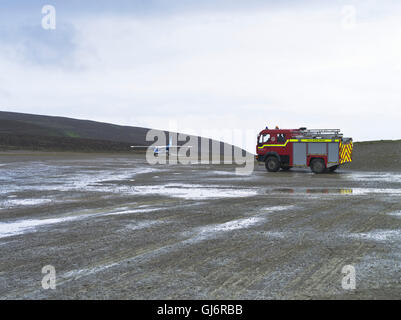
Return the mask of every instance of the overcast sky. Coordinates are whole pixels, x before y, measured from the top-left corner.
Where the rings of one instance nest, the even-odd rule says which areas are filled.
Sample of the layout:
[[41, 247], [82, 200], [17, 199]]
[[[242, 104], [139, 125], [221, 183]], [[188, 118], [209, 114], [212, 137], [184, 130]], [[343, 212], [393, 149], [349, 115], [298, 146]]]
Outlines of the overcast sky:
[[[239, 129], [257, 132], [266, 126], [324, 128], [338, 128], [356, 140], [401, 139], [401, 1], [289, 1], [182, 0], [134, 1], [6, 1], [0, 0], [0, 110], [62, 116], [161, 129], [175, 129], [186, 132], [202, 134], [202, 129], [210, 130], [209, 136], [219, 139], [219, 129]], [[42, 5], [51, 4], [56, 8], [56, 30], [42, 29]], [[253, 152], [255, 142], [233, 141]]]

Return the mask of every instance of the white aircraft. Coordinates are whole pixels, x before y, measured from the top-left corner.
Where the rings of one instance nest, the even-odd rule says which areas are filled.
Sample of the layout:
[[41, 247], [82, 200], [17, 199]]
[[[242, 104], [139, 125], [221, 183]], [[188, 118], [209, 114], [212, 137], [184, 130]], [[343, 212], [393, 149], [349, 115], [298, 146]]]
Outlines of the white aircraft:
[[172, 137], [170, 137], [169, 142], [166, 146], [129, 146], [132, 148], [153, 148], [153, 151], [155, 156], [159, 155], [162, 151], [165, 151], [168, 156], [170, 152], [170, 148], [178, 148], [182, 147], [187, 148], [191, 148], [191, 146], [180, 146], [176, 145], [174, 147], [172, 144]]

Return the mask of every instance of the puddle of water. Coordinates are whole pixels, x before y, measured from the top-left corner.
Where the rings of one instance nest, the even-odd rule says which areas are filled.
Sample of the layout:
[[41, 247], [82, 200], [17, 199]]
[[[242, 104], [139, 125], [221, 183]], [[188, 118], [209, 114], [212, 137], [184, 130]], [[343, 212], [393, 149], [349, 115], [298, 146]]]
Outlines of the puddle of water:
[[348, 235], [352, 238], [357, 238], [376, 241], [400, 240], [401, 240], [401, 231], [399, 230], [377, 230], [373, 231], [364, 233], [355, 233]]
[[339, 195], [355, 195], [378, 194], [394, 194], [398, 195], [401, 194], [401, 189], [387, 188], [307, 188], [309, 189], [301, 188], [279, 188], [275, 189], [267, 190], [266, 193], [279, 193], [299, 195], [300, 194], [309, 194], [311, 195], [316, 194]]
[[46, 225], [75, 220], [76, 220], [76, 217], [67, 217], [63, 218], [43, 219], [37, 219], [21, 220], [13, 222], [0, 222], [0, 238], [7, 237], [34, 231], [38, 227]]
[[401, 217], [401, 211], [395, 211], [397, 212], [392, 212], [386, 214], [393, 216]]
[[372, 193], [379, 194], [395, 194], [400, 195], [401, 193], [401, 189], [380, 188], [379, 188], [353, 188], [352, 190], [352, 194], [355, 195], [359, 195], [374, 194]]
[[222, 186], [216, 186], [210, 187], [202, 185], [190, 184], [166, 184], [168, 185], [146, 186], [140, 186], [134, 187], [134, 190], [142, 195], [147, 194], [156, 194], [163, 195], [180, 198], [197, 200], [204, 199], [228, 198], [231, 197], [249, 197], [257, 195], [258, 191], [255, 189], [239, 189], [229, 188]]
[[263, 221], [264, 219], [260, 217], [250, 217], [252, 218], [247, 218], [230, 221], [225, 223], [212, 226], [209, 226], [201, 229], [200, 234], [203, 234], [219, 232], [229, 231], [246, 228], [250, 227]]
[[104, 213], [98, 214], [98, 216], [102, 216], [119, 215], [137, 213], [143, 213], [157, 211], [163, 209], [161, 208], [146, 208], [144, 209], [134, 209], [119, 211], [112, 212], [108, 213]]
[[263, 232], [263, 235], [267, 235], [265, 236], [275, 238], [281, 239], [285, 238], [286, 234], [285, 232], [278, 232], [270, 231], [267, 231]]
[[89, 191], [127, 192], [131, 191], [129, 187], [120, 186], [117, 189], [114, 184], [126, 180], [133, 180], [135, 176], [160, 171], [162, 169], [148, 167], [124, 168], [112, 168], [108, 169], [95, 167], [88, 169], [81, 169], [76, 167], [44, 164], [39, 163], [28, 167], [19, 167], [8, 170], [6, 175], [1, 176], [0, 194], [5, 193], [16, 192], [28, 190], [36, 190], [41, 191], [45, 190], [64, 191], [84, 190]]
[[0, 238], [12, 236], [27, 233], [34, 232], [40, 227], [47, 225], [80, 220], [89, 218], [105, 216], [116, 215], [128, 214], [139, 213], [144, 213], [159, 210], [162, 208], [138, 208], [128, 210], [107, 212], [103, 213], [83, 213], [78, 215], [72, 216], [55, 218], [39, 219], [31, 219], [21, 220], [6, 222], [0, 222]]
[[262, 208], [262, 212], [273, 212], [286, 210], [296, 207], [293, 205], [283, 205], [285, 206], [280, 206], [266, 207]]
[[286, 210], [295, 207], [292, 205], [287, 206], [280, 206], [266, 207], [262, 209], [260, 213], [254, 216], [247, 218], [243, 218], [230, 221], [221, 224], [207, 225], [207, 226], [195, 229], [196, 237], [187, 240], [192, 243], [201, 241], [205, 239], [210, 238], [222, 232], [225, 232], [242, 229], [251, 227], [255, 225], [260, 224], [267, 220], [266, 215], [273, 212]]
[[148, 221], [144, 221], [138, 222], [134, 224], [129, 224], [125, 227], [131, 230], [138, 230], [150, 227], [156, 225], [160, 224], [164, 224], [167, 222], [156, 220], [146, 220]]
[[210, 171], [209, 170], [208, 175], [216, 175], [231, 176], [235, 176], [239, 175], [234, 171], [236, 170], [228, 171], [220, 171], [214, 170], [216, 171]]
[[[98, 266], [91, 268], [86, 268], [82, 269], [74, 270], [64, 273], [61, 277], [62, 279], [66, 279], [71, 280], [75, 279], [75, 280], [81, 277], [88, 276], [95, 273], [117, 266], [121, 263], [119, 262], [115, 262], [117, 263], [114, 263]], [[72, 279], [67, 279], [69, 278], [74, 278]]]
[[[49, 199], [10, 199], [12, 200], [7, 200], [2, 204], [6, 207], [25, 206], [31, 206], [38, 205], [51, 202], [53, 200]], [[14, 198], [17, 196], [13, 195], [15, 196], [8, 196], [8, 198]]]
[[349, 175], [346, 175], [346, 178], [357, 181], [372, 181], [393, 182], [398, 183], [396, 182], [401, 182], [401, 174], [397, 173], [353, 173]]

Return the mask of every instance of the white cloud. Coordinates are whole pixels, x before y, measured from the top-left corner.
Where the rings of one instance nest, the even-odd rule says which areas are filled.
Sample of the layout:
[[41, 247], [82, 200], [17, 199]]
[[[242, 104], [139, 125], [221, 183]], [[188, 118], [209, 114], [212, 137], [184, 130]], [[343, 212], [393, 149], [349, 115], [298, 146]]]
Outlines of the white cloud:
[[[399, 87], [401, 76], [401, 24], [398, 7], [394, 7], [385, 15], [375, 18], [364, 14], [363, 7], [356, 7], [356, 23], [353, 29], [343, 28], [341, 5], [324, 8], [286, 9], [264, 10], [252, 12], [188, 13], [180, 15], [138, 17], [118, 16], [95, 16], [81, 17], [71, 21], [76, 31], [73, 41], [75, 49], [71, 57], [74, 67], [33, 65], [28, 65], [7, 55], [0, 56], [0, 68], [5, 71], [0, 76], [0, 104], [4, 110], [69, 116], [132, 125], [138, 125], [168, 129], [169, 120], [178, 121], [178, 128], [192, 128], [199, 133], [203, 129], [238, 128], [260, 130], [266, 126], [295, 127], [340, 127], [344, 132], [358, 140], [369, 139], [401, 139], [400, 119], [401, 94]], [[246, 149], [254, 151], [254, 145], [248, 144]]]

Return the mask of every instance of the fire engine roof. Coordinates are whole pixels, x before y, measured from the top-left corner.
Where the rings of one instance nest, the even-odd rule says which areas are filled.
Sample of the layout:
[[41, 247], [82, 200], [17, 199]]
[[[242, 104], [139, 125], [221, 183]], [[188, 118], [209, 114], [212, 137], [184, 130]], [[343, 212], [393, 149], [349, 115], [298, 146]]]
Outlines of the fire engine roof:
[[268, 134], [266, 133], [273, 134], [277, 134], [294, 133], [300, 133], [299, 129], [265, 129], [261, 131], [260, 134]]
[[324, 138], [342, 138], [343, 134], [342, 133], [341, 134], [339, 129], [311, 129], [302, 128], [298, 129], [266, 129], [262, 130], [259, 134], [288, 134], [302, 138], [302, 137], [309, 138], [313, 138], [317, 137]]

